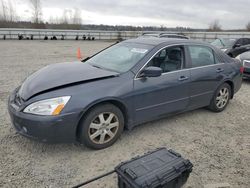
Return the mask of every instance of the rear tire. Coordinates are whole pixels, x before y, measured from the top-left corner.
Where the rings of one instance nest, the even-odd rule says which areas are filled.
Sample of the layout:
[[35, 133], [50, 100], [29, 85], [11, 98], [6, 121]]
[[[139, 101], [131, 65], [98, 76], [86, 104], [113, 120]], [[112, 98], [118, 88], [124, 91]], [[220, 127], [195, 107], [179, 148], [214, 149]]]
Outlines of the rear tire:
[[226, 83], [224, 83], [217, 89], [211, 101], [209, 106], [208, 107], [211, 111], [216, 112], [222, 112], [227, 106], [231, 98], [231, 96], [232, 90], [230, 85]]
[[120, 109], [117, 107], [111, 104], [103, 104], [95, 107], [88, 112], [84, 118], [80, 123], [79, 132], [79, 141], [88, 147], [94, 149], [103, 149], [108, 147], [115, 143], [120, 136], [124, 128], [124, 117]]

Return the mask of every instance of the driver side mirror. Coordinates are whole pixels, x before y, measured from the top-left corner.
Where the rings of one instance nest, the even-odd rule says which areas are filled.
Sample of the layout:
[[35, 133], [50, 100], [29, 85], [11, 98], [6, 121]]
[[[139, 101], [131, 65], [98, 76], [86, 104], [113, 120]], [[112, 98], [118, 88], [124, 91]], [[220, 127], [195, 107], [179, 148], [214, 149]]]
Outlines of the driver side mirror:
[[141, 77], [157, 77], [161, 76], [163, 70], [161, 68], [152, 66], [150, 66], [146, 68], [141, 72], [140, 76], [141, 74]]

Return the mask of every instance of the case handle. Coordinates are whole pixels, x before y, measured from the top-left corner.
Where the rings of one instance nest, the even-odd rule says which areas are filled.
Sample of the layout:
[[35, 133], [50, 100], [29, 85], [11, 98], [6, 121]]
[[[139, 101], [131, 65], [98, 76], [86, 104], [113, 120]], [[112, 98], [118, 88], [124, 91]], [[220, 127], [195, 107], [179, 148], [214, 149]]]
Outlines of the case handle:
[[133, 180], [137, 178], [137, 176], [131, 169], [127, 168], [124, 170], [124, 174], [125, 173], [130, 176]]

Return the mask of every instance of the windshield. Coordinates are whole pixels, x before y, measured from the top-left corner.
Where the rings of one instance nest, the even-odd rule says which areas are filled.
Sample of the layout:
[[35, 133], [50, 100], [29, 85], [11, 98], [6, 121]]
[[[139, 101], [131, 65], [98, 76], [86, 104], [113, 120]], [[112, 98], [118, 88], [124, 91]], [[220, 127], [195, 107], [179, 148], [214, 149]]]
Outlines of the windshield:
[[88, 63], [93, 66], [117, 72], [125, 72], [129, 70], [141, 60], [147, 53], [152, 47], [147, 45], [130, 43], [122, 42], [124, 43], [120, 43], [108, 48], [105, 50], [94, 56], [90, 59], [85, 62]]
[[211, 43], [213, 45], [220, 48], [229, 47], [233, 46], [234, 42], [235, 44], [236, 39], [216, 39], [215, 41]]

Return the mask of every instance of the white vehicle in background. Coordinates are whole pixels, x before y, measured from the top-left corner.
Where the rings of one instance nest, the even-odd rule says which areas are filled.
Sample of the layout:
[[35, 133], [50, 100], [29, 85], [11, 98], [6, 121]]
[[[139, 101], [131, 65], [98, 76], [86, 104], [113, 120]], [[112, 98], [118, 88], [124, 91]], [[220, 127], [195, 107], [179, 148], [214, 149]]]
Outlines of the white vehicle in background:
[[243, 74], [245, 79], [246, 78], [250, 79], [250, 51], [246, 51], [248, 52], [245, 52], [236, 57], [236, 59], [239, 59], [243, 64], [244, 69]]

